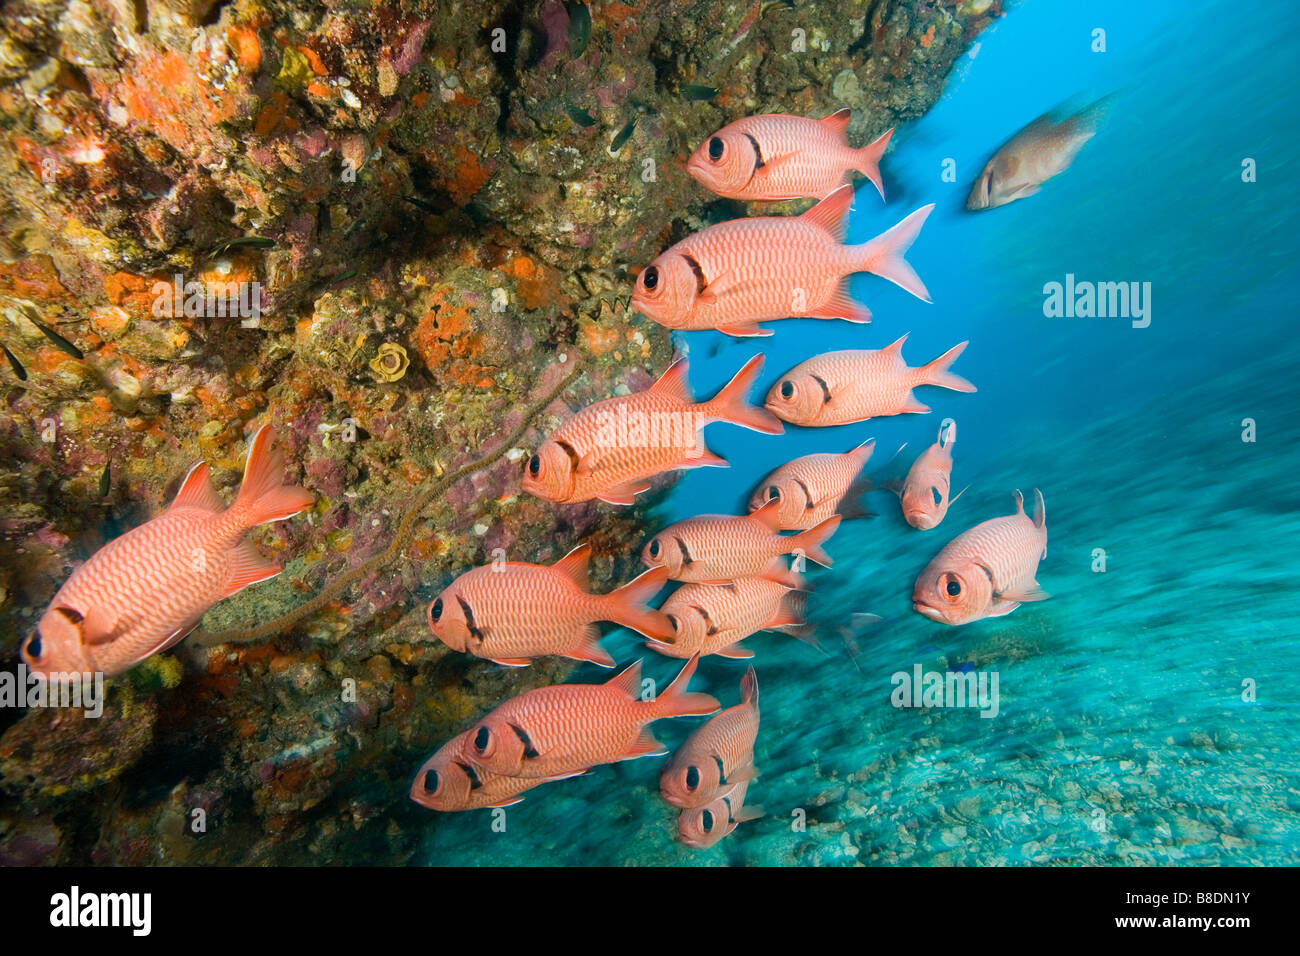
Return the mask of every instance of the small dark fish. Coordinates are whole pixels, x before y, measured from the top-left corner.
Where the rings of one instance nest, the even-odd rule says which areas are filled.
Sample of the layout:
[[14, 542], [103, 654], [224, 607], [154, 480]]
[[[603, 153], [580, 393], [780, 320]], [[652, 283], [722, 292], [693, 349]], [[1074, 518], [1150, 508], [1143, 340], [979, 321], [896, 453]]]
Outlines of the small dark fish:
[[2, 349], [15, 375], [22, 381], [26, 381], [28, 377], [26, 370], [16, 356], [4, 345], [0, 343], [0, 349]]
[[570, 52], [573, 59], [581, 58], [587, 47], [590, 37], [592, 25], [590, 11], [585, 3], [571, 3], [566, 4], [569, 16], [568, 37]]
[[111, 485], [111, 462], [105, 466], [100, 478], [98, 488], [99, 496], [102, 498], [108, 495]]
[[358, 269], [352, 269], [344, 273], [335, 279], [330, 284], [330, 288], [335, 288], [345, 283], [356, 276], [358, 273]]
[[955, 666], [951, 666], [947, 669], [951, 672], [960, 673], [969, 673], [975, 670], [975, 665], [971, 662], [963, 662]]
[[702, 101], [710, 101], [717, 97], [719, 92], [716, 88], [700, 85], [695, 85], [683, 85], [680, 92], [689, 100], [697, 102]]
[[59, 349], [65, 353], [77, 359], [84, 359], [84, 353], [72, 343], [49, 327], [28, 315], [29, 320]]
[[633, 134], [638, 117], [634, 116], [614, 135], [609, 148], [611, 153], [617, 153]]
[[433, 214], [437, 214], [437, 209], [430, 204], [420, 199], [410, 196], [401, 197], [407, 202], [428, 213]]
[[570, 103], [566, 106], [566, 110], [570, 118], [579, 125], [585, 128], [590, 128], [596, 124], [596, 120], [586, 111]]
[[212, 251], [211, 255], [215, 256], [234, 248], [245, 247], [249, 248], [262, 249], [272, 248], [276, 245], [275, 241], [268, 238], [253, 236], [239, 237], [222, 242]]

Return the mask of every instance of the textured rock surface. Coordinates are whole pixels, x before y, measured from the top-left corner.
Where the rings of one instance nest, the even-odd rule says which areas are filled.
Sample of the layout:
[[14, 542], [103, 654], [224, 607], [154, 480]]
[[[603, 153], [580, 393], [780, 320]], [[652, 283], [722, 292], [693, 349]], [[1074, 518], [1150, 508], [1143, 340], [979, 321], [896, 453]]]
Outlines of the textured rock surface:
[[[684, 158], [706, 134], [738, 115], [771, 110], [816, 114], [851, 105], [855, 144], [929, 108], [966, 44], [999, 12], [996, 4], [849, 0], [796, 9], [783, 3], [593, 2], [585, 39], [578, 4], [481, 2], [130, 4], [118, 0], [16, 1], [0, 9], [0, 174], [0, 337], [28, 377], [0, 368], [0, 656], [12, 669], [19, 641], [73, 566], [106, 540], [158, 513], [191, 463], [206, 458], [227, 495], [237, 487], [247, 436], [257, 423], [273, 422], [300, 481], [319, 496], [310, 518], [269, 526], [254, 536], [266, 555], [288, 562], [286, 574], [213, 609], [207, 630], [272, 620], [385, 547], [420, 487], [492, 449], [530, 404], [580, 361], [585, 372], [563, 396], [572, 407], [651, 382], [672, 357], [665, 331], [625, 312], [631, 273], [671, 241], [739, 207], [711, 199], [684, 174]], [[418, 760], [495, 701], [566, 673], [562, 662], [511, 672], [452, 654], [429, 637], [421, 601], [454, 573], [502, 548], [514, 559], [551, 561], [582, 538], [595, 544], [597, 587], [631, 576], [638, 510], [553, 506], [519, 493], [520, 459], [536, 429], [512, 452], [428, 505], [402, 558], [372, 570], [315, 616], [264, 644], [182, 648], [113, 682], [102, 721], [0, 711], [0, 861], [129, 863], [405, 859], [428, 815], [405, 799]], [[154, 283], [179, 274], [185, 282], [259, 283], [260, 319], [156, 315]], [[74, 342], [84, 359], [60, 349], [32, 320]], [[544, 432], [565, 412], [557, 403], [536, 424]], [[203, 810], [207, 832], [193, 833], [194, 810]]]

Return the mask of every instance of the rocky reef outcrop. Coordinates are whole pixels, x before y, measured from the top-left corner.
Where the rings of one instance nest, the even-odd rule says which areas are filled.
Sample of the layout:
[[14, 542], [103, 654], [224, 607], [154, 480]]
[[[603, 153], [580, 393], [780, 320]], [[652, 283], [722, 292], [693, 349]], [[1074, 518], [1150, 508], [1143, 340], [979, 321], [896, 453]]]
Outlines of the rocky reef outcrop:
[[[194, 460], [210, 461], [218, 487], [233, 493], [253, 423], [273, 423], [298, 481], [318, 496], [308, 518], [260, 528], [254, 539], [287, 573], [214, 608], [202, 630], [237, 638], [270, 627], [264, 640], [189, 643], [111, 682], [104, 716], [92, 720], [70, 711], [0, 709], [0, 862], [128, 864], [406, 860], [428, 815], [405, 799], [410, 774], [427, 753], [498, 699], [566, 674], [567, 662], [509, 671], [449, 652], [428, 633], [421, 599], [463, 567], [487, 562], [498, 548], [517, 560], [552, 561], [581, 539], [594, 543], [596, 587], [631, 576], [640, 509], [548, 505], [518, 489], [526, 450], [571, 407], [649, 384], [672, 359], [667, 332], [627, 311], [631, 274], [670, 241], [744, 207], [711, 197], [685, 175], [684, 158], [706, 135], [736, 116], [768, 110], [815, 114], [852, 106], [854, 144], [926, 111], [974, 36], [1000, 12], [998, 3], [854, 0], [806, 5], [781, 2], [402, 0], [365, 4], [263, 0], [14, 0], [0, 9], [0, 224], [0, 394], [0, 662], [13, 671], [19, 643], [72, 567], [106, 540], [158, 513]], [[273, 623], [316, 594], [319, 606], [278, 628]]]

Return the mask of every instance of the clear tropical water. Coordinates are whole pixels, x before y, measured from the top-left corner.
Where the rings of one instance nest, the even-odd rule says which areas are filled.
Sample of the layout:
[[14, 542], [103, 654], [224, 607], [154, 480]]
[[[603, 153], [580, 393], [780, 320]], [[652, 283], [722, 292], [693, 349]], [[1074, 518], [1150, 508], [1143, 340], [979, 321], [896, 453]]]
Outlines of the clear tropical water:
[[[715, 424], [706, 439], [733, 467], [690, 472], [656, 513], [660, 524], [701, 512], [740, 511], [754, 484], [774, 466], [811, 451], [843, 451], [874, 435], [877, 469], [905, 441], [905, 462], [931, 442], [943, 416], [959, 422], [954, 489], [971, 485], [936, 531], [911, 530], [886, 491], [868, 496], [878, 518], [846, 522], [828, 545], [836, 567], [811, 572], [822, 653], [779, 633], [753, 636], [763, 713], [749, 798], [768, 811], [708, 851], [675, 843], [676, 814], [657, 796], [658, 761], [628, 761], [537, 792], [506, 812], [504, 834], [485, 811], [430, 819], [424, 861], [466, 864], [749, 864], [1294, 863], [1300, 854], [1296, 595], [1297, 397], [1295, 178], [1285, 168], [1300, 146], [1295, 71], [1300, 51], [1300, 9], [1291, 3], [1119, 3], [1022, 3], [985, 35], [932, 113], [898, 132], [883, 169], [890, 202], [882, 208], [869, 183], [858, 195], [849, 238], [862, 242], [928, 201], [939, 204], [909, 256], [935, 299], [930, 306], [871, 276], [853, 280], [875, 322], [782, 321], [765, 341], [694, 332], [681, 338], [697, 395], [711, 394], [758, 348], [769, 356], [757, 397], [797, 361], [832, 348], [879, 348], [910, 332], [903, 355], [917, 366], [964, 339], [972, 342], [954, 369], [980, 387], [975, 396], [924, 388], [918, 395], [934, 412], [828, 429], [789, 429], [780, 439]], [[1037, 577], [1053, 598], [995, 619], [949, 629], [911, 612], [914, 576], [957, 532], [1011, 509], [1012, 488], [1044, 490], [1050, 543]], [[988, 154], [1031, 119], [1068, 100], [1080, 104], [1116, 92], [1108, 122], [1069, 171], [1028, 200], [973, 216], [961, 206]], [[1135, 329], [1127, 318], [1045, 318], [1043, 286], [1070, 273], [1082, 280], [1151, 282], [1151, 325]], [[896, 709], [891, 674], [973, 668], [999, 677], [999, 713], [988, 720], [971, 708]], [[696, 682], [731, 706], [744, 663], [706, 658]], [[675, 747], [695, 724], [684, 720], [655, 724], [656, 736]], [[665, 682], [679, 663], [646, 653], [647, 674]], [[637, 643], [624, 633], [607, 641], [619, 661], [635, 657]], [[857, 611], [884, 617], [874, 628], [852, 623]], [[1091, 51], [1093, 29], [1106, 30], [1106, 53]], [[585, 666], [573, 680], [602, 681], [607, 673]], [[1244, 159], [1254, 159], [1258, 181], [1242, 182]], [[941, 179], [945, 160], [956, 161], [956, 183]], [[1256, 441], [1242, 441], [1246, 418], [1256, 421]]]

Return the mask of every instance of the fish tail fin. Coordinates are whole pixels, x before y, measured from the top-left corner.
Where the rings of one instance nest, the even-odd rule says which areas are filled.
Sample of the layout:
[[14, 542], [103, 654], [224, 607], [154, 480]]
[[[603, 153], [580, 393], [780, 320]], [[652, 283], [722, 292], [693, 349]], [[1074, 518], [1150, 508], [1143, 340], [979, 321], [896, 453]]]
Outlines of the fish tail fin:
[[717, 394], [707, 403], [712, 414], [716, 419], [768, 434], [782, 434], [783, 423], [768, 409], [752, 405], [748, 402], [748, 395], [763, 367], [764, 355], [758, 354], [750, 359]]
[[916, 385], [925, 384], [938, 386], [961, 392], [971, 393], [977, 391], [976, 387], [966, 379], [948, 371], [949, 368], [963, 352], [970, 342], [963, 341], [932, 361], [916, 369]]
[[879, 163], [884, 154], [895, 129], [891, 128], [871, 143], [854, 151], [854, 168], [871, 181], [878, 191], [882, 200], [886, 198], [882, 179], [879, 168]]
[[712, 714], [721, 709], [720, 703], [709, 694], [688, 692], [687, 687], [698, 666], [699, 652], [692, 656], [669, 686], [656, 700], [657, 717], [692, 716], [702, 716]]
[[607, 606], [608, 619], [661, 643], [673, 643], [675, 632], [667, 616], [660, 611], [644, 606], [662, 589], [668, 578], [668, 569], [661, 566], [646, 571], [630, 582], [604, 596], [603, 600]]
[[789, 540], [789, 553], [801, 552], [807, 558], [825, 567], [830, 567], [833, 563], [832, 559], [822, 546], [834, 533], [843, 519], [837, 514], [821, 522], [812, 528], [793, 536]]
[[864, 244], [854, 247], [857, 251], [856, 271], [868, 271], [897, 285], [926, 302], [930, 302], [931, 298], [924, 284], [908, 262], [904, 259], [904, 255], [916, 239], [924, 222], [935, 206], [928, 204], [913, 212], [888, 230]]
[[254, 435], [251, 441], [243, 480], [232, 508], [240, 509], [249, 527], [267, 522], [285, 519], [306, 510], [314, 503], [314, 495], [305, 489], [283, 483], [284, 459], [280, 451], [274, 447], [274, 434], [268, 426], [262, 426]]

